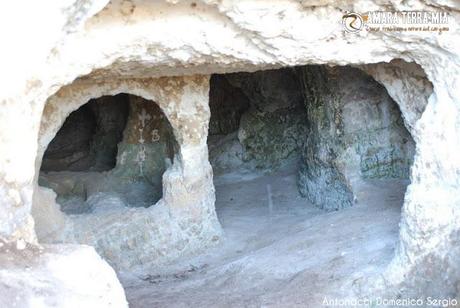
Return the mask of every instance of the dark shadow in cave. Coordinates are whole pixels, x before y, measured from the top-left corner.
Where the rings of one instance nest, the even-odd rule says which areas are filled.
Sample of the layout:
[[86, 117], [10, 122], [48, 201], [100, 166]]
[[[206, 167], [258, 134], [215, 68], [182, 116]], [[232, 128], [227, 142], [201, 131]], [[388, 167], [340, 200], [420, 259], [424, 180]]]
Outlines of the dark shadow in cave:
[[210, 161], [216, 175], [216, 186], [225, 178], [243, 182], [254, 177], [256, 173], [272, 174], [289, 170], [295, 172], [298, 191], [301, 196], [318, 207], [330, 211], [350, 207], [357, 202], [357, 190], [363, 182], [373, 179], [408, 179], [416, 144], [404, 125], [399, 107], [388, 94], [385, 88], [368, 75], [359, 69], [347, 66], [308, 65], [299, 67], [244, 73], [212, 75], [210, 93], [211, 118], [208, 141]]
[[157, 104], [137, 96], [122, 93], [114, 96], [105, 96], [91, 100], [70, 114], [59, 131], [49, 145], [44, 155], [39, 178], [40, 185], [51, 188], [55, 191], [62, 211], [68, 214], [77, 214], [115, 210], [127, 207], [148, 207], [156, 203], [162, 196], [162, 176], [166, 169], [172, 164], [177, 145], [169, 122]]
[[115, 167], [116, 163], [117, 149], [117, 145], [122, 139], [129, 112], [129, 107], [128, 96], [124, 94], [102, 97], [98, 99], [93, 99], [70, 114], [59, 131], [49, 145], [44, 155], [41, 168], [41, 171], [47, 172], [52, 171], [106, 171]]
[[329, 283], [331, 275], [383, 269], [392, 259], [397, 241], [401, 211], [414, 153], [414, 142], [404, 125], [400, 111], [383, 86], [357, 68], [314, 65], [249, 73], [237, 73], [212, 76], [210, 94], [211, 123], [208, 138], [209, 158], [214, 171], [217, 215], [230, 241], [222, 247], [222, 255], [233, 264], [249, 264], [261, 271], [268, 268], [311, 277], [323, 272], [322, 281]]

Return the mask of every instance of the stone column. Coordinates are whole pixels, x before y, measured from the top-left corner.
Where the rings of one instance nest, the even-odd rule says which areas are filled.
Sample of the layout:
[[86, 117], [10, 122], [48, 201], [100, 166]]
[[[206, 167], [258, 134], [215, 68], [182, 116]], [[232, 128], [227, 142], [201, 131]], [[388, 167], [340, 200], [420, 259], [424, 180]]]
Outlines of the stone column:
[[440, 297], [453, 297], [457, 295], [460, 289], [460, 249], [459, 245], [460, 239], [460, 164], [460, 101], [458, 95], [460, 80], [451, 76], [459, 76], [460, 69], [454, 66], [450, 66], [456, 73], [447, 74], [443, 76], [433, 76], [434, 94], [430, 96], [426, 108], [419, 121], [415, 124], [414, 131], [417, 142], [417, 152], [412, 170], [411, 183], [406, 194], [400, 226], [400, 242], [395, 259], [390, 267], [386, 278], [399, 288], [418, 290], [416, 295], [421, 294]]

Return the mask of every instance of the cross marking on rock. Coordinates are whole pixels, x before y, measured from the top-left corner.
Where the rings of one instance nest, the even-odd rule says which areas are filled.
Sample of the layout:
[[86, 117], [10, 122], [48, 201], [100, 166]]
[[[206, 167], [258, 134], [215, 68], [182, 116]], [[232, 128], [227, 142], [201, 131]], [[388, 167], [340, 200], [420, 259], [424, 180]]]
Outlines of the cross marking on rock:
[[150, 114], [149, 114], [144, 110], [146, 109], [142, 109], [142, 111], [140, 115], [139, 114], [139, 119], [140, 119], [142, 127], [145, 127], [145, 122], [146, 120], [150, 120], [151, 118]]

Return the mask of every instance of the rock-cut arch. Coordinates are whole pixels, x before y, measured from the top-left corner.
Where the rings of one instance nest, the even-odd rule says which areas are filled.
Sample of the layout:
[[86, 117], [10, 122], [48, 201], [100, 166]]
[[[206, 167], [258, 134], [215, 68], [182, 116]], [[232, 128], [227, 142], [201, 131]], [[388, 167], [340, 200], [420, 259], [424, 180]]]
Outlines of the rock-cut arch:
[[[195, 249], [218, 239], [220, 232], [220, 227], [215, 216], [214, 205], [214, 194], [210, 167], [207, 157], [206, 139], [209, 115], [209, 108], [207, 104], [208, 82], [207, 77], [164, 78], [143, 80], [119, 81], [110, 83], [91, 84], [80, 81], [63, 88], [47, 101], [42, 118], [38, 142], [33, 210], [37, 234], [41, 242], [70, 242], [83, 243], [92, 245], [117, 268], [126, 268], [138, 264], [159, 260], [172, 259], [188, 250]], [[71, 112], [75, 111], [91, 99], [121, 93], [126, 93], [137, 96], [158, 104], [171, 125], [177, 144], [177, 151], [172, 164], [163, 174], [163, 197], [154, 206], [147, 208], [126, 208], [110, 214], [67, 215], [61, 211], [55, 201], [55, 195], [51, 190], [38, 185], [39, 171], [45, 150]], [[195, 220], [195, 225], [182, 223], [191, 219]], [[189, 246], [184, 246], [184, 242], [188, 242]]]

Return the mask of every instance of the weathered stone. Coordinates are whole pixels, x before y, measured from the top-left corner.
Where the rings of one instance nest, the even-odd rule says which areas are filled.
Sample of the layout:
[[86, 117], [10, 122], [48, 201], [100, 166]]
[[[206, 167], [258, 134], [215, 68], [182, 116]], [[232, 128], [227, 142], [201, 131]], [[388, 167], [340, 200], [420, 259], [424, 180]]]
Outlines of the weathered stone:
[[[52, 217], [61, 217], [54, 202], [35, 203], [36, 223], [41, 235], [40, 241], [50, 243], [82, 243], [92, 245], [116, 269], [125, 269], [147, 263], [156, 265], [168, 262], [183, 255], [199, 251], [208, 246], [214, 245], [220, 238], [220, 229], [214, 209], [214, 190], [211, 177], [212, 171], [207, 158], [206, 137], [210, 112], [207, 99], [209, 88], [209, 79], [201, 76], [119, 81], [118, 85], [77, 83], [59, 92], [48, 101], [44, 114], [40, 135], [39, 159], [68, 114], [86, 103], [90, 97], [96, 97], [123, 92], [138, 94], [137, 89], [142, 88], [145, 99], [134, 98], [119, 152], [117, 167], [106, 173], [79, 174], [75, 177], [66, 177], [66, 186], [57, 185], [59, 191], [78, 191], [79, 182], [83, 182], [89, 210], [78, 215], [64, 215], [60, 225], [55, 227], [45, 214], [53, 213]], [[155, 201], [143, 200], [138, 196], [150, 193], [153, 199], [155, 192], [145, 178], [161, 181], [161, 174], [163, 179], [162, 198], [152, 206]], [[138, 154], [142, 145], [153, 146], [146, 152], [152, 162], [140, 161]], [[53, 198], [46, 191], [39, 189], [35, 198], [48, 201]], [[166, 166], [165, 159], [169, 159], [176, 149], [177, 151], [171, 165], [163, 172], [157, 167]], [[177, 150], [171, 138], [171, 128], [177, 139]], [[125, 162], [121, 162], [124, 150], [129, 150], [131, 155], [125, 155]], [[130, 208], [138, 203], [147, 208]], [[56, 174], [49, 172], [45, 177], [49, 179]], [[160, 119], [162, 112], [165, 117]]]
[[155, 203], [162, 197], [162, 176], [168, 166], [172, 164], [175, 152], [177, 152], [177, 144], [174, 140], [174, 136], [170, 125], [164, 114], [154, 102], [148, 101], [139, 97], [130, 96], [129, 101], [130, 110], [126, 128], [122, 142], [118, 144], [117, 164], [108, 176], [113, 177], [116, 182], [122, 181], [116, 186], [123, 186], [129, 183], [147, 183], [151, 190], [150, 205]]
[[2, 266], [0, 270], [0, 306], [5, 307], [112, 307], [117, 308], [128, 307], [123, 288], [119, 282], [114, 271], [104, 260], [100, 258], [92, 247], [72, 245], [46, 245], [40, 248], [28, 245], [19, 249], [11, 245], [1, 243], [0, 248], [0, 262]]
[[209, 103], [210, 107], [211, 115], [209, 126], [209, 136], [218, 135], [226, 135], [231, 133], [237, 131], [240, 125], [240, 120], [242, 115], [249, 107], [249, 101], [240, 88], [233, 86], [229, 83], [224, 75], [218, 75], [216, 74], [211, 76], [210, 83]]
[[403, 118], [407, 128], [410, 132], [415, 134], [415, 125], [422, 115], [428, 103], [428, 99], [433, 92], [433, 86], [427, 77], [422, 67], [416, 63], [412, 62], [406, 62], [399, 59], [395, 59], [388, 63], [361, 65], [358, 67], [366, 72], [370, 75], [378, 82], [384, 86], [394, 101], [399, 102], [399, 106], [404, 116]]
[[71, 114], [61, 129], [59, 134], [53, 140], [45, 153], [43, 161], [42, 169], [47, 171], [70, 170], [84, 170], [89, 168], [90, 163], [87, 158], [89, 157], [91, 140], [96, 126], [94, 116], [88, 108], [82, 108]]
[[315, 204], [328, 210], [334, 210], [352, 206], [354, 201], [353, 184], [360, 179], [371, 178], [408, 178], [414, 152], [414, 142], [405, 128], [397, 106], [384, 89], [370, 77], [356, 68], [340, 67], [305, 66], [297, 69], [303, 82], [305, 104], [309, 124], [299, 177], [299, 190]]
[[122, 139], [126, 124], [129, 112], [128, 95], [124, 94], [119, 94], [115, 96], [104, 96], [88, 102], [89, 107], [93, 110], [96, 120], [96, 130], [91, 143], [91, 154], [94, 158], [94, 165], [89, 169], [93, 171], [104, 171], [112, 169], [116, 165], [117, 145]]
[[[242, 147], [241, 157], [242, 161], [256, 168], [263, 169], [275, 169], [289, 161], [297, 160], [305, 139], [306, 117], [302, 102], [300, 84], [292, 69], [282, 69], [280, 70], [272, 70], [253, 73], [240, 73], [224, 75], [226, 79], [235, 90], [244, 92], [243, 101], [235, 104], [245, 106], [247, 100], [250, 108], [240, 118], [238, 131], [238, 140]], [[232, 139], [230, 143], [236, 143]]]
[[44, 156], [41, 169], [43, 171], [82, 171], [89, 170], [98, 171], [111, 170], [115, 165], [118, 141], [121, 141], [122, 134], [126, 124], [126, 120], [128, 113], [127, 95], [118, 95], [113, 97], [103, 97], [92, 100], [77, 110], [71, 113], [56, 136], [49, 145]]
[[[402, 214], [399, 247], [395, 254], [394, 263], [385, 274], [383, 286], [399, 289], [398, 299], [411, 291], [418, 296], [449, 296], [458, 284], [459, 253], [456, 247], [459, 240], [460, 196], [459, 124], [460, 102], [458, 97], [460, 64], [458, 38], [459, 6], [457, 2], [444, 0], [380, 1], [369, 5], [369, 1], [283, 1], [267, 4], [262, 1], [196, 1], [193, 6], [187, 1], [130, 2], [85, 1], [29, 2], [27, 11], [20, 2], [8, 1], [3, 8], [2, 29], [8, 29], [2, 37], [2, 91], [0, 121], [0, 237], [9, 243], [21, 240], [36, 244], [34, 224], [30, 212], [51, 213], [54, 208], [31, 209], [49, 204], [35, 194], [43, 193], [36, 183], [42, 152], [54, 134], [48, 135], [46, 131], [37, 141], [41, 127], [50, 125], [77, 109], [70, 98], [57, 108], [57, 115], [45, 120], [47, 111], [41, 113], [49, 97], [73, 82], [85, 81], [103, 89], [81, 93], [75, 90], [73, 98], [84, 97], [83, 103], [103, 93], [113, 95], [130, 89], [157, 102], [155, 95], [163, 97], [168, 91], [172, 98], [159, 103], [169, 118], [180, 146], [180, 165], [165, 174], [166, 192], [164, 196], [169, 212], [165, 219], [182, 215], [198, 220], [204, 229], [201, 235], [214, 233], [217, 224], [213, 211], [213, 188], [205, 189], [195, 194], [194, 187], [212, 186], [211, 171], [207, 163], [206, 138], [208, 110], [205, 104], [192, 104], [199, 98], [206, 98], [197, 81], [203, 77], [187, 78], [178, 84], [176, 79], [164, 79], [154, 92], [148, 82], [139, 82], [162, 76], [174, 76], [246, 71], [307, 64], [358, 65], [369, 63], [378, 66], [395, 59], [418, 63], [424, 72], [423, 83], [433, 85], [432, 89], [418, 99], [413, 94], [424, 93], [414, 89], [413, 78], [401, 74], [401, 82], [394, 79], [396, 71], [387, 71], [385, 79], [379, 79], [401, 108], [404, 120], [416, 142], [416, 152]], [[344, 33], [340, 20], [345, 10], [359, 12], [374, 10], [406, 11], [411, 10], [447, 11], [450, 16], [449, 30], [442, 33], [417, 31], [400, 32], [364, 31], [354, 34]], [[173, 195], [172, 190], [183, 196], [193, 191], [193, 201], [187, 202]], [[182, 229], [168, 243], [173, 246], [185, 237]], [[209, 242], [196, 240], [193, 248], [203, 247]], [[408, 95], [393, 95], [399, 89]], [[186, 20], [187, 31], [176, 31], [183, 28]], [[190, 98], [177, 99], [186, 93]], [[411, 106], [423, 111], [422, 115]]]
[[[44, 159], [48, 159], [59, 171], [92, 170], [92, 173], [72, 173], [66, 172], [42, 174], [40, 178], [40, 184], [53, 189], [59, 195], [57, 200], [61, 207], [61, 210], [69, 214], [79, 214], [92, 211], [92, 207], [86, 200], [91, 198], [92, 194], [104, 193], [122, 196], [125, 205], [136, 207], [142, 206], [147, 207], [156, 203], [162, 197], [162, 178], [167, 166], [171, 165], [177, 147], [171, 127], [163, 113], [155, 103], [138, 97], [125, 94], [121, 94], [113, 97], [106, 96], [89, 102], [70, 115], [59, 132], [50, 144], [54, 155], [64, 155], [64, 161], [70, 164], [60, 163], [50, 158], [49, 149], [45, 153]], [[87, 121], [96, 121], [94, 131], [83, 131], [74, 126], [87, 123]], [[67, 157], [74, 157], [81, 152], [82, 145], [87, 152], [76, 161], [69, 161]], [[108, 169], [114, 169], [104, 174], [96, 174], [93, 170], [100, 171]], [[85, 141], [73, 144], [72, 139]], [[68, 144], [68, 148], [63, 147]]]
[[231, 170], [235, 170], [241, 167], [251, 167], [243, 161], [244, 149], [238, 139], [237, 132], [235, 132], [227, 135], [219, 135], [209, 136], [208, 138], [209, 160], [212, 166], [214, 174], [220, 174]]

